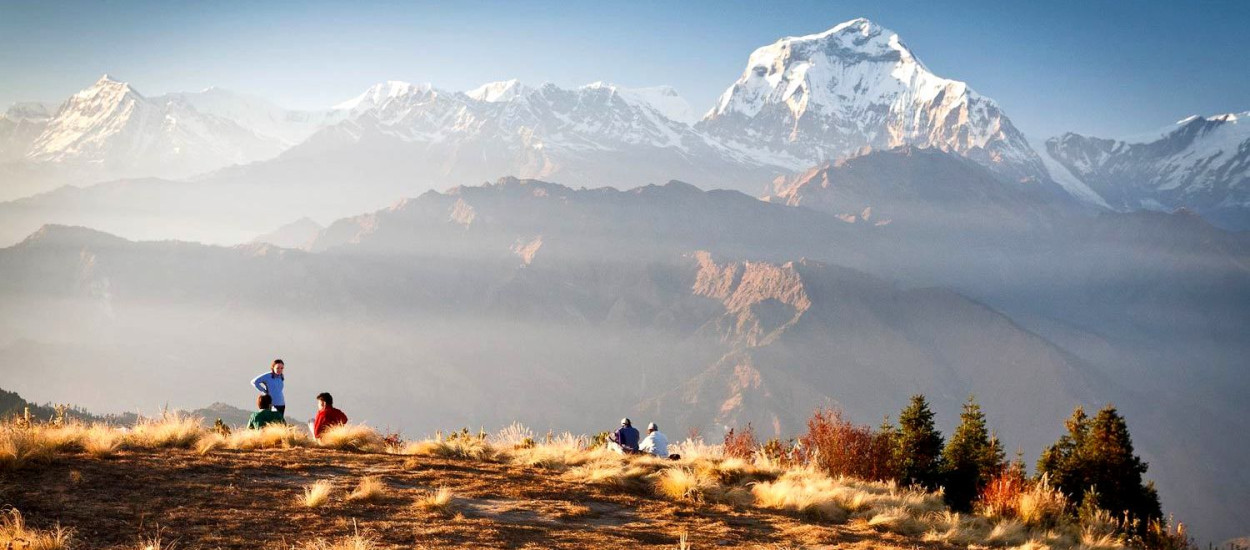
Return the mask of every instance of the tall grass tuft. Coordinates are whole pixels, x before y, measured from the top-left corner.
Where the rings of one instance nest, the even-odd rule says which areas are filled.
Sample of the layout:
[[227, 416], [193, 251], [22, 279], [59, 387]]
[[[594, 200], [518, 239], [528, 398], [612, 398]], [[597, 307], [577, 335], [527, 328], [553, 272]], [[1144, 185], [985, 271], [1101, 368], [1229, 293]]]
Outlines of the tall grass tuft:
[[457, 509], [454, 493], [448, 488], [443, 487], [433, 491], [427, 492], [414, 502], [414, 507], [423, 511], [437, 513], [446, 516], [452, 515]]
[[329, 496], [332, 490], [332, 484], [327, 480], [319, 480], [305, 487], [302, 496], [298, 498], [298, 503], [304, 507], [315, 508], [324, 504], [329, 500]]
[[384, 452], [388, 449], [384, 438], [373, 429], [363, 425], [354, 425], [346, 424], [332, 426], [323, 431], [319, 440], [321, 447], [359, 452]]
[[0, 469], [15, 469], [23, 467], [31, 463], [50, 461], [55, 455], [55, 446], [49, 443], [43, 435], [42, 429], [35, 427], [27, 427], [12, 425], [6, 425], [0, 428]]
[[29, 528], [25, 523], [21, 513], [15, 509], [11, 509], [6, 513], [0, 514], [0, 548], [28, 550], [64, 550], [70, 548], [72, 543], [72, 532], [59, 526], [49, 530], [38, 530]]
[[334, 541], [328, 541], [320, 539], [304, 544], [302, 550], [373, 550], [379, 547], [374, 539], [361, 535], [353, 520], [353, 534]]
[[[242, 450], [307, 447], [313, 445], [314, 441], [305, 431], [294, 425], [278, 424], [269, 424], [258, 430], [248, 429], [233, 431], [228, 437], [224, 437], [224, 446], [231, 449]], [[220, 434], [212, 434], [220, 438]]]
[[122, 447], [144, 449], [181, 448], [192, 448], [206, 432], [201, 419], [176, 413], [164, 413], [159, 419], [142, 419], [127, 433], [122, 443]]
[[654, 478], [655, 489], [658, 494], [671, 500], [683, 500], [697, 502], [702, 502], [714, 493], [721, 493], [723, 489], [718, 482], [707, 474], [695, 469], [687, 467], [671, 467], [663, 470]]
[[384, 499], [387, 495], [387, 487], [380, 477], [374, 476], [370, 476], [362, 478], [358, 486], [347, 496], [347, 500], [351, 501], [366, 502], [376, 502]]
[[468, 433], [467, 429], [460, 432], [453, 432], [447, 438], [439, 437], [410, 443], [401, 450], [401, 454], [430, 457], [485, 461], [494, 461], [501, 457], [500, 452], [483, 437], [479, 437]]

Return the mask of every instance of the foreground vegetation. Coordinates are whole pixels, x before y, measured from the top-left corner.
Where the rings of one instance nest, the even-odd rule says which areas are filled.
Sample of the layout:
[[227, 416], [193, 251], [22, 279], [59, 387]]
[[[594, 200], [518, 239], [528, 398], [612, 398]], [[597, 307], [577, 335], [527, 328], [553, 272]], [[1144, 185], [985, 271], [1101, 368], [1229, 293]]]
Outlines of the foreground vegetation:
[[[802, 524], [844, 527], [940, 547], [1050, 548], [1111, 549], [1134, 547], [1179, 548], [1189, 545], [1182, 531], [1154, 518], [1148, 525], [1098, 507], [1098, 495], [1090, 494], [1077, 503], [1049, 474], [1027, 479], [1020, 464], [1004, 465], [996, 444], [980, 435], [975, 407], [968, 407], [964, 423], [946, 447], [924, 431], [933, 419], [915, 402], [897, 426], [873, 430], [846, 422], [837, 412], [819, 411], [798, 442], [756, 441], [750, 429], [730, 433], [723, 444], [711, 445], [694, 438], [671, 445], [683, 458], [675, 461], [648, 456], [623, 457], [594, 444], [595, 437], [547, 434], [541, 438], [518, 424], [491, 435], [463, 430], [408, 442], [361, 425], [335, 426], [318, 442], [296, 427], [271, 425], [262, 430], [233, 430], [174, 413], [122, 427], [60, 419], [42, 423], [20, 418], [0, 426], [0, 474], [30, 472], [64, 459], [105, 460], [123, 453], [176, 450], [190, 457], [238, 456], [249, 451], [292, 449], [333, 449], [357, 454], [393, 456], [419, 462], [424, 459], [487, 464], [504, 470], [535, 473], [537, 478], [674, 503], [683, 508], [724, 510], [726, 514], [755, 511], [785, 514]], [[337, 500], [361, 505], [404, 506], [430, 516], [452, 518], [464, 512], [464, 502], [449, 487], [424, 488], [402, 503], [381, 477], [362, 474], [351, 487], [339, 487], [324, 478], [310, 482], [291, 498], [290, 506], [316, 511]], [[79, 546], [74, 531], [55, 525], [33, 530], [15, 509], [0, 524], [0, 548], [71, 548]], [[1047, 471], [1063, 471], [1072, 476], [1093, 474], [1080, 463], [1081, 441], [1062, 441], [1042, 460], [1052, 462]], [[375, 548], [379, 543], [354, 531], [340, 540], [309, 540], [297, 548]], [[570, 503], [560, 518], [592, 514], [590, 507]], [[955, 496], [939, 487], [962, 480], [964, 484]], [[1078, 421], [1074, 433], [1083, 440], [1089, 426]], [[897, 449], [911, 449], [912, 455], [900, 455]]]

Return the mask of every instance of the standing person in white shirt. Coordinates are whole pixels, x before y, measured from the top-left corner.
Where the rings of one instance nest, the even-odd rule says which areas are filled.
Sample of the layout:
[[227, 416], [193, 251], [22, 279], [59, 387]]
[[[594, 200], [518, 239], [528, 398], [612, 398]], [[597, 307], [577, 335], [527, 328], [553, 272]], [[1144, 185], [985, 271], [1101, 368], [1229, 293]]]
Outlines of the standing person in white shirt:
[[668, 447], [668, 440], [666, 436], [658, 430], [658, 426], [653, 422], [649, 424], [647, 429], [648, 433], [647, 437], [640, 443], [639, 447], [640, 451], [664, 458], [669, 458]]

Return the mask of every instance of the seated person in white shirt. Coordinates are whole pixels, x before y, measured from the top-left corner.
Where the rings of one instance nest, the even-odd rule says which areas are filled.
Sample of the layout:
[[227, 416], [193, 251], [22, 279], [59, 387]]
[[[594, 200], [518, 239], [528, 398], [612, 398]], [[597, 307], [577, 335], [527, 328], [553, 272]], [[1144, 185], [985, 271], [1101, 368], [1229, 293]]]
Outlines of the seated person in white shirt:
[[668, 447], [668, 438], [660, 431], [655, 423], [650, 423], [647, 428], [648, 434], [644, 440], [639, 444], [639, 450], [646, 453], [665, 458], [669, 458]]

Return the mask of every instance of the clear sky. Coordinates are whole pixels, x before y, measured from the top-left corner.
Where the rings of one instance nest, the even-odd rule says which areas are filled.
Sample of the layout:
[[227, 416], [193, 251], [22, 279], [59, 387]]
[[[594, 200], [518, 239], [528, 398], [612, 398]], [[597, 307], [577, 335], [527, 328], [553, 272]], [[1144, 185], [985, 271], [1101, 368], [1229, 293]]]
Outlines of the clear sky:
[[535, 84], [547, 81], [568, 87], [603, 80], [626, 86], [673, 85], [701, 114], [741, 74], [751, 50], [785, 36], [818, 32], [861, 15], [895, 31], [937, 75], [967, 81], [974, 89], [997, 100], [1017, 125], [1034, 139], [1070, 130], [1104, 137], [1140, 133], [1188, 116], [1250, 110], [1250, 2], [1148, 1], [930, 2], [843, 1], [833, 2], [587, 2], [567, 7], [564, 2], [293, 3], [277, 2], [0, 2], [0, 105], [22, 100], [59, 101], [108, 72], [148, 95], [216, 86], [257, 95], [288, 107], [321, 108], [354, 96], [378, 80], [428, 82], [448, 90], [466, 90], [488, 81], [515, 78]]

